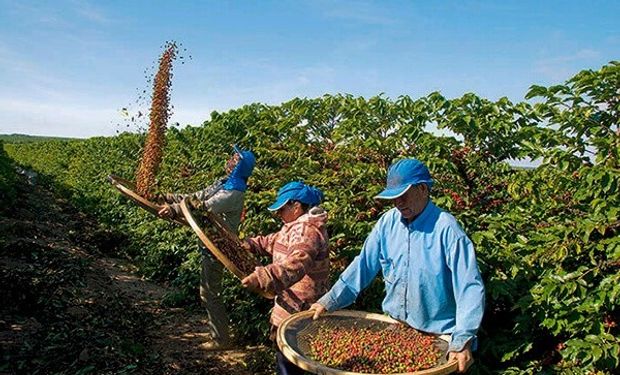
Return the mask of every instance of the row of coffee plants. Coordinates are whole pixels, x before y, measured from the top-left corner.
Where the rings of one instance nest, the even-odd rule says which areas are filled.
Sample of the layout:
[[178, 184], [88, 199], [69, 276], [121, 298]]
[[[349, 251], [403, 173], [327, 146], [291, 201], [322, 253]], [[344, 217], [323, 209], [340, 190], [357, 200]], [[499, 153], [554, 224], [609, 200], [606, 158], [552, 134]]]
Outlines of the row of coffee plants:
[[[277, 106], [252, 104], [224, 113], [214, 112], [202, 126], [169, 130], [157, 184], [161, 191], [196, 191], [220, 176], [232, 142], [254, 149], [258, 160], [247, 196], [242, 236], [275, 231], [280, 225], [266, 208], [283, 182], [300, 178], [326, 191], [325, 207], [329, 212], [334, 278], [359, 251], [364, 239], [382, 212], [390, 208], [371, 199], [383, 187], [387, 166], [399, 157], [415, 157], [427, 163], [436, 180], [432, 195], [436, 203], [456, 215], [476, 245], [479, 262], [487, 288], [487, 302], [475, 372], [519, 373], [612, 371], [619, 366], [620, 339], [618, 324], [620, 297], [620, 203], [619, 116], [620, 63], [613, 62], [596, 71], [583, 71], [563, 84], [549, 87], [533, 86], [526, 98], [534, 101], [514, 103], [503, 97], [495, 102], [470, 94], [450, 100], [435, 92], [416, 100], [405, 96], [392, 100], [380, 96], [367, 99], [346, 95], [326, 96], [314, 99], [294, 99]], [[98, 215], [102, 223], [126, 234], [132, 240], [127, 254], [141, 261], [143, 273], [153, 278], [173, 282], [193, 296], [197, 286], [198, 255], [194, 238], [188, 230], [151, 217], [126, 201], [106, 183], [105, 176], [111, 172], [127, 178], [134, 174], [144, 135], [122, 134], [116, 137], [36, 144], [4, 145], [10, 156], [20, 163], [52, 177], [57, 187], [85, 209]], [[230, 307], [240, 338], [265, 337], [269, 304], [243, 291], [231, 276], [223, 295]], [[383, 285], [377, 280], [358, 300], [354, 308], [379, 311]], [[508, 163], [516, 159], [537, 160], [537, 168], [514, 168]]]

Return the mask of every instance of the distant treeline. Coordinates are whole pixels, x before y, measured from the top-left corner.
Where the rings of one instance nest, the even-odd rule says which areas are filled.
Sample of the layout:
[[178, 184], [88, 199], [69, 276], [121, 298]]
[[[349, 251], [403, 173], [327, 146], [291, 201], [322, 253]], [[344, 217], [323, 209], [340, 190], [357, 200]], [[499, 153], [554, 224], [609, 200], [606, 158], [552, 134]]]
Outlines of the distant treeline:
[[6, 143], [18, 144], [25, 143], [39, 142], [55, 140], [67, 140], [78, 139], [76, 138], [52, 137], [48, 136], [38, 136], [22, 134], [0, 134], [0, 140]]

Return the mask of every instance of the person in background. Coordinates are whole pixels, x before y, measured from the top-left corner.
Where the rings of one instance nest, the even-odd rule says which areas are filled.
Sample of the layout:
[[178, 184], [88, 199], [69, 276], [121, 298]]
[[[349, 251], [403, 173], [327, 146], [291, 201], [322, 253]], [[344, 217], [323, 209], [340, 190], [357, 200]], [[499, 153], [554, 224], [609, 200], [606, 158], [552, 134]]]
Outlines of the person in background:
[[[291, 314], [306, 310], [329, 288], [329, 269], [328, 236], [326, 230], [327, 212], [319, 206], [324, 196], [319, 189], [296, 181], [285, 184], [278, 192], [276, 200], [268, 209], [277, 214], [284, 223], [279, 231], [265, 236], [259, 236], [247, 239], [244, 244], [245, 248], [257, 254], [268, 255], [273, 259], [272, 263], [264, 267], [257, 267], [254, 272], [241, 281], [244, 286], [251, 289], [259, 289], [276, 295], [270, 320], [271, 326], [270, 338], [274, 341], [277, 329], [281, 322]], [[276, 352], [277, 374], [300, 374], [306, 373], [287, 360], [278, 349]]]
[[473, 245], [452, 215], [435, 206], [429, 197], [433, 181], [426, 166], [416, 159], [402, 159], [391, 165], [388, 171], [386, 189], [375, 198], [391, 200], [395, 207], [382, 215], [367, 238], [360, 253], [343, 272], [333, 287], [311, 307], [315, 320], [325, 311], [337, 310], [352, 304], [363, 289], [367, 287], [381, 269], [385, 286], [385, 297], [382, 304], [383, 311], [393, 318], [403, 322], [418, 330], [435, 334], [449, 334], [451, 338], [448, 351], [449, 360], [458, 360], [458, 372], [465, 372], [473, 362], [472, 351], [476, 346], [476, 335], [482, 320], [485, 299], [483, 282], [478, 268]]
[[[233, 145], [234, 153], [226, 163], [225, 169], [227, 176], [202, 190], [191, 194], [168, 194], [164, 197], [166, 202], [158, 213], [160, 217], [169, 219], [182, 216], [179, 204], [185, 197], [193, 208], [206, 209], [218, 215], [232, 232], [238, 233], [238, 229], [241, 219], [247, 182], [253, 171], [256, 161], [254, 154], [248, 150], [242, 150]], [[200, 295], [201, 301], [206, 310], [209, 320], [209, 331], [214, 341], [204, 348], [211, 350], [223, 350], [231, 347], [232, 343], [229, 326], [229, 318], [225, 307], [220, 297], [223, 268], [222, 264], [213, 257], [201, 243], [200, 249], [202, 254], [201, 267]]]

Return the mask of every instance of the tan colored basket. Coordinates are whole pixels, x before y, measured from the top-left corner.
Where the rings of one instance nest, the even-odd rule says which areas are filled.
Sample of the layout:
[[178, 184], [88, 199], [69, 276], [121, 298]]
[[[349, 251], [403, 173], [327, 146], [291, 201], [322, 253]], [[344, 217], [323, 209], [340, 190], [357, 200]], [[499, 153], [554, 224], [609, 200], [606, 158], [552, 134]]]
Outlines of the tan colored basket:
[[[135, 192], [135, 184], [128, 180], [119, 177], [115, 175], [109, 175], [108, 179], [116, 189], [139, 206], [159, 218], [158, 213], [162, 208], [162, 206], [152, 202]], [[187, 221], [183, 218], [176, 218], [172, 219], [166, 219], [181, 225], [189, 225]]]
[[[283, 321], [278, 328], [276, 340], [279, 348], [286, 358], [297, 366], [305, 370], [316, 374], [359, 375], [360, 373], [345, 371], [329, 367], [311, 359], [308, 354], [310, 350], [309, 341], [318, 331], [322, 327], [332, 327], [336, 326], [349, 327], [376, 327], [381, 329], [390, 325], [401, 323], [385, 315], [349, 310], [342, 310], [329, 313], [325, 311], [318, 320], [312, 320], [314, 311], [305, 311], [294, 314]], [[456, 361], [447, 362], [444, 355], [437, 366], [429, 369], [407, 373], [405, 375], [440, 375], [449, 374], [457, 370], [458, 365]], [[437, 336], [436, 345], [443, 353], [447, 353], [448, 342]]]
[[[210, 232], [208, 236], [197, 222], [192, 213], [185, 199], [183, 199], [180, 204], [181, 210], [186, 220], [205, 246], [225, 267], [239, 279], [243, 279], [254, 271], [256, 267], [261, 265], [256, 257], [241, 246], [241, 241], [234, 233], [230, 231], [218, 216], [208, 210], [204, 212], [204, 227], [208, 228]], [[265, 292], [261, 290], [252, 290], [266, 298], [273, 299], [274, 295]], [[221, 245], [218, 247], [215, 243], [220, 241]]]

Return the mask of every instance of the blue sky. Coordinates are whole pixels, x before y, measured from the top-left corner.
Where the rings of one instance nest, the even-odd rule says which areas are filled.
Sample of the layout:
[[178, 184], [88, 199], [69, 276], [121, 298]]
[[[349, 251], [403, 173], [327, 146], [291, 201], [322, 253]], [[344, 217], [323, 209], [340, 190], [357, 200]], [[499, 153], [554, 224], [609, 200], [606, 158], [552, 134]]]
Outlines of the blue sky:
[[162, 51], [161, 46], [170, 39], [181, 43], [193, 59], [175, 65], [172, 98], [175, 109], [171, 122], [200, 125], [213, 110], [223, 111], [254, 102], [277, 104], [296, 97], [316, 97], [325, 94], [347, 93], [368, 97], [382, 93], [393, 99], [402, 94], [416, 98], [437, 90], [452, 98], [469, 91], [493, 100], [505, 95], [514, 101], [522, 100], [530, 84], [558, 84], [583, 69], [595, 69], [620, 56], [620, 2], [616, 1], [327, 1], [81, 1], [77, 0], [35, 1], [0, 0], [0, 132], [82, 137], [112, 134], [137, 127], [123, 118], [120, 109], [127, 106], [132, 113], [149, 105], [135, 103], [141, 90], [150, 91], [144, 72], [152, 67]]

